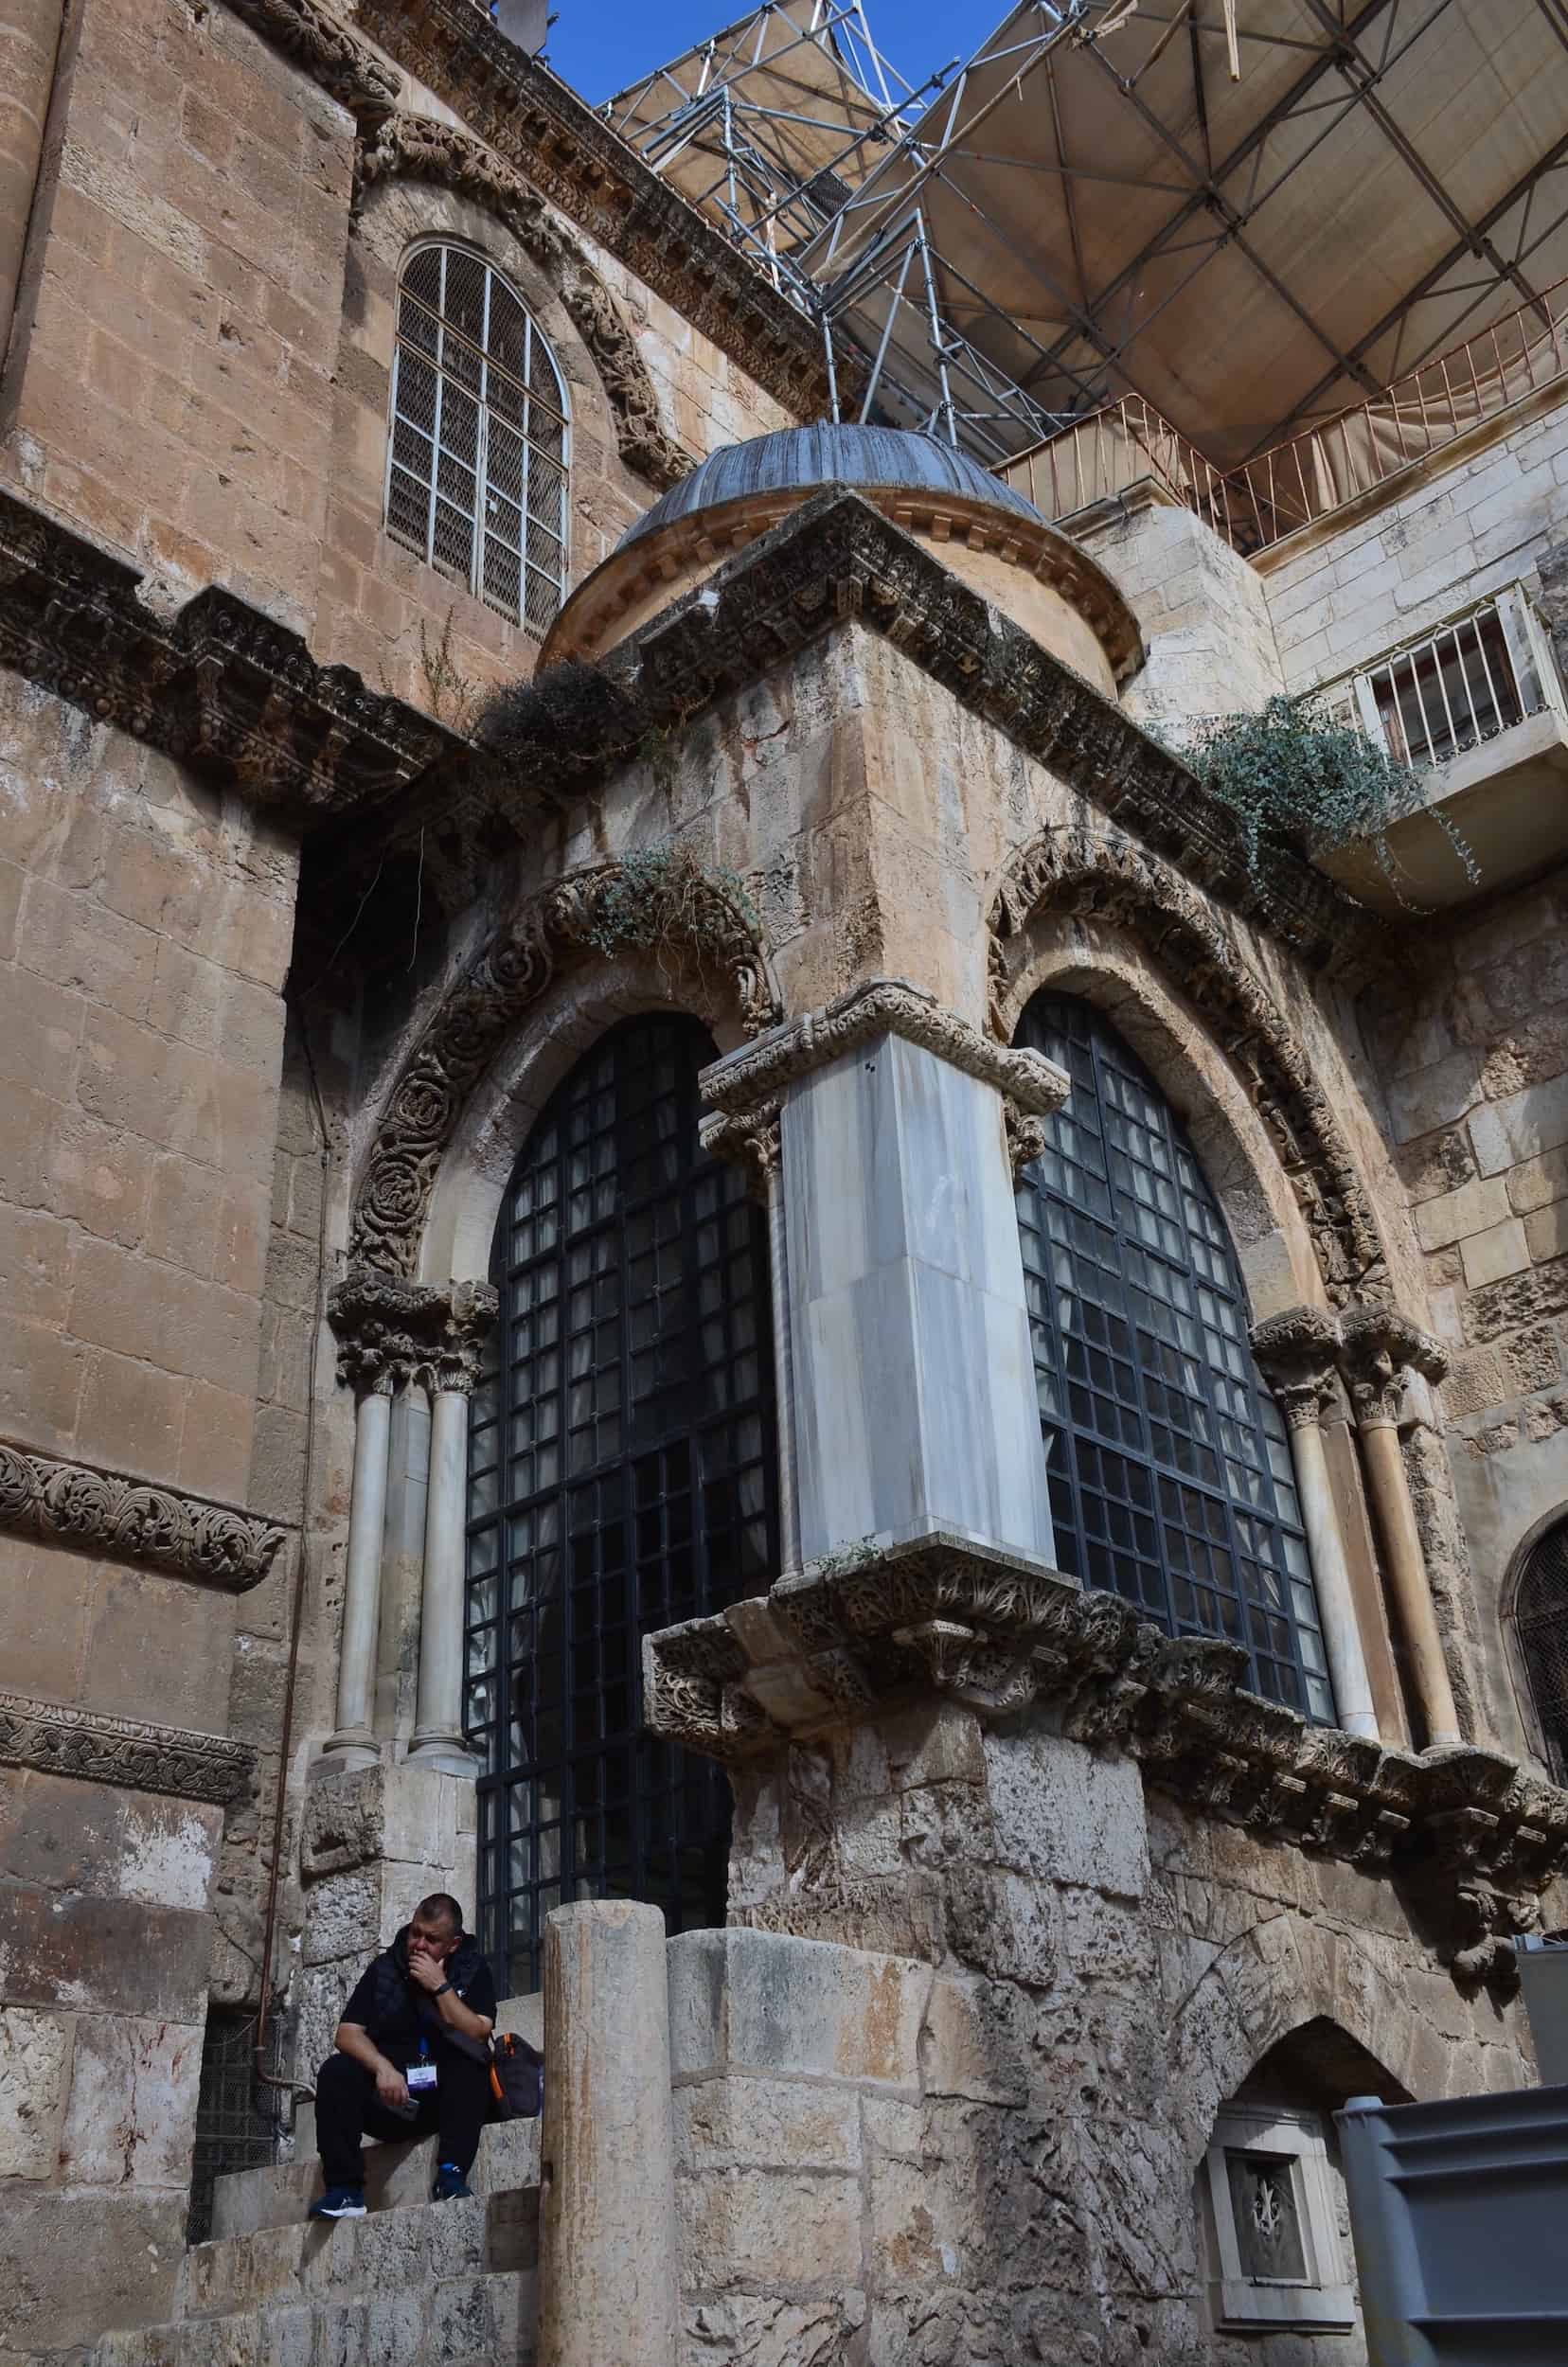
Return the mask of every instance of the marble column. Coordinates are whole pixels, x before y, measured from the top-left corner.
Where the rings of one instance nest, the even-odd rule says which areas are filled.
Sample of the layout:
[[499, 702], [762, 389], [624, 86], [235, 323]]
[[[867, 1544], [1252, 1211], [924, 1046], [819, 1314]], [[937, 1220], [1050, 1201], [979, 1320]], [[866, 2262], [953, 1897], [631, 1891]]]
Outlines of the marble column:
[[1341, 1318], [1342, 1359], [1362, 1447], [1374, 1522], [1381, 1538], [1390, 1593], [1405, 1646], [1428, 1749], [1451, 1748], [1462, 1742], [1454, 1699], [1440, 1636], [1399, 1433], [1406, 1374], [1412, 1368], [1435, 1382], [1447, 1368], [1441, 1350], [1417, 1326], [1390, 1308], [1369, 1307], [1351, 1309]]
[[479, 1372], [481, 1345], [496, 1311], [496, 1293], [486, 1284], [454, 1284], [439, 1349], [424, 1370], [432, 1410], [423, 1562], [416, 1723], [409, 1762], [472, 1777], [478, 1764], [466, 1746], [463, 1731], [463, 1702], [469, 1404]]
[[1060, 1106], [1067, 1080], [1042, 1056], [1000, 1047], [903, 981], [875, 981], [759, 1040], [704, 1073], [704, 1098], [721, 1114], [704, 1127], [716, 1148], [746, 1134], [746, 1116], [771, 1098], [780, 1105], [783, 1228], [801, 1562], [807, 1564], [875, 1538], [893, 1542], [943, 1533], [1051, 1566], [1054, 1551], [1004, 1103], [1037, 1117]]
[[394, 1373], [383, 1368], [361, 1387], [356, 1401], [355, 1435], [337, 1694], [337, 1729], [325, 1747], [325, 1755], [334, 1767], [367, 1767], [380, 1759], [373, 1728], [373, 1701]]
[[668, 1974], [664, 1917], [654, 1906], [604, 1900], [579, 1902], [552, 1912], [545, 1929], [543, 1999], [545, 2081], [542, 2143], [539, 2367], [676, 2367], [680, 2342], [679, 2243], [675, 2200]]
[[1252, 1330], [1252, 1345], [1260, 1368], [1279, 1404], [1287, 1425], [1297, 1491], [1308, 1544], [1339, 1726], [1351, 1735], [1377, 1739], [1380, 1730], [1327, 1459], [1322, 1418], [1335, 1397], [1335, 1360], [1340, 1339], [1336, 1321], [1324, 1310], [1300, 1306], [1266, 1320]]

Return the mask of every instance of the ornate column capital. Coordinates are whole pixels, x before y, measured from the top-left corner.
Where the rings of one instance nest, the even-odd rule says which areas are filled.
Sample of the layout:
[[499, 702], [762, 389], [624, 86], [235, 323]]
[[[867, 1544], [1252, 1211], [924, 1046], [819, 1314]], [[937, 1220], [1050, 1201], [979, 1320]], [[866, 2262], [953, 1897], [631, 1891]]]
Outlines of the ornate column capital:
[[1361, 1430], [1398, 1426], [1402, 1412], [1407, 1373], [1413, 1369], [1434, 1384], [1445, 1378], [1449, 1362], [1439, 1344], [1412, 1321], [1390, 1307], [1362, 1305], [1350, 1308], [1340, 1317], [1341, 1363]]
[[1249, 1335], [1254, 1355], [1291, 1428], [1318, 1423], [1333, 1398], [1337, 1359], [1341, 1345], [1339, 1324], [1329, 1311], [1303, 1305], [1285, 1310], [1256, 1325]]
[[338, 1341], [338, 1377], [359, 1396], [392, 1393], [415, 1378], [424, 1379], [433, 1392], [451, 1390], [469, 1395], [478, 1376], [481, 1347], [499, 1306], [496, 1290], [485, 1281], [462, 1281], [443, 1288], [403, 1281], [360, 1265], [334, 1286], [328, 1301], [328, 1319]]
[[781, 1166], [781, 1130], [780, 1102], [775, 1098], [764, 1098], [746, 1111], [715, 1111], [701, 1118], [699, 1130], [702, 1147], [708, 1155], [736, 1162], [744, 1169], [751, 1196], [765, 1204]]

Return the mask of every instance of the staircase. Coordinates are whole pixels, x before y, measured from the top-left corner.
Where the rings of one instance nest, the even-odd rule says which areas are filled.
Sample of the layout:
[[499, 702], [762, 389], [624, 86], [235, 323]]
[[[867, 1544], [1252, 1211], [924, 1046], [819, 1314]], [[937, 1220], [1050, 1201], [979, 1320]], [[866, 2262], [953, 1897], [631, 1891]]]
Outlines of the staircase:
[[[314, 2159], [219, 2179], [214, 2196], [215, 2238], [187, 2251], [183, 2265], [172, 2323], [103, 2336], [90, 2356], [91, 2367], [533, 2367], [537, 2313], [539, 2123], [495, 2125], [485, 2130], [472, 2178], [473, 2198], [436, 2204], [429, 2200], [436, 2166], [436, 2140], [365, 2147], [367, 2217], [332, 2223], [306, 2220], [307, 2205], [322, 2186]], [[301, 2127], [302, 2149], [312, 2142], [308, 2125]]]

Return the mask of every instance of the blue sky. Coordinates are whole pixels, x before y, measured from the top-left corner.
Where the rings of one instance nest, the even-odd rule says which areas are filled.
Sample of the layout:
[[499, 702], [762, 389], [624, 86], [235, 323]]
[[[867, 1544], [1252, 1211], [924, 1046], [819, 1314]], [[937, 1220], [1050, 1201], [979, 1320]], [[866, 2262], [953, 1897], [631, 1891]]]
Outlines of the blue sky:
[[[548, 36], [546, 54], [552, 68], [594, 105], [745, 12], [745, 0], [550, 0], [560, 14]], [[1005, 0], [952, 0], [945, 6], [927, 0], [866, 0], [873, 38], [893, 65], [912, 83], [955, 56], [971, 52], [1004, 11]]]

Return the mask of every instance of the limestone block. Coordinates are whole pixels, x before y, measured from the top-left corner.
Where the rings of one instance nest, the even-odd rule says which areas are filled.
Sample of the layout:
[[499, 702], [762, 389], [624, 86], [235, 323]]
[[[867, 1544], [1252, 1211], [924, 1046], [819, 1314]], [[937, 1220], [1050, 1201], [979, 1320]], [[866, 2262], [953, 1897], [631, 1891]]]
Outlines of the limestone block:
[[363, 1866], [329, 1876], [309, 1885], [303, 1948], [305, 1965], [314, 1966], [349, 1958], [365, 1961], [380, 1948], [382, 1880], [380, 1868]]
[[148, 1906], [133, 1901], [48, 1893], [19, 1885], [0, 1888], [0, 1961], [6, 1964], [8, 1986], [19, 2002], [143, 2015], [182, 2022], [199, 2021], [205, 2013], [211, 1929], [207, 1914]]
[[106, 2196], [36, 2190], [23, 2195], [9, 2194], [5, 2205], [5, 2340], [25, 2359], [39, 2352], [61, 2353], [91, 2342], [107, 2326], [132, 2327], [164, 2323], [171, 2317], [176, 2275], [185, 2251], [186, 2197]]
[[1014, 1988], [1004, 1983], [939, 1976], [933, 1984], [919, 2048], [922, 2088], [928, 2095], [960, 2097], [983, 2103], [1022, 2105], [1027, 2092], [1028, 2038], [1024, 2002]]
[[1142, 1780], [1135, 1762], [1117, 1756], [1096, 1756], [1081, 1746], [1037, 1727], [1017, 1735], [987, 1734], [985, 1749], [998, 1859], [1012, 1869], [1132, 1898], [1142, 1896], [1148, 1878], [1148, 1842]]
[[721, 2287], [736, 2284], [759, 2284], [835, 2292], [860, 2280], [862, 2263], [861, 2188], [858, 2175], [818, 2171], [808, 2174], [743, 2168], [689, 2172], [677, 2180], [677, 2201], [685, 2281]]
[[1095, 2287], [1099, 2293], [1150, 2300], [1190, 2294], [1198, 2282], [1189, 2165], [1177, 2134], [1169, 2123], [1125, 2118], [1103, 2113], [1072, 2124], [1079, 2168], [1078, 2209], [1087, 2225]]
[[71, 2025], [64, 2017], [14, 2006], [0, 2006], [0, 2179], [48, 2180], [55, 2171], [58, 2122], [68, 2080]]
[[791, 2169], [853, 2169], [860, 2164], [859, 2096], [854, 2089], [812, 2082], [744, 2077], [732, 2073], [696, 2084], [675, 2087], [673, 2101], [676, 2162], [683, 2171], [747, 2166]]
[[918, 2085], [918, 2038], [933, 1976], [923, 1964], [756, 1930], [681, 1933], [668, 1947], [672, 2069], [679, 2074], [731, 2069], [761, 2074], [833, 2076], [915, 2093]]
[[296, 1974], [291, 1987], [291, 2000], [295, 2019], [295, 2074], [306, 2084], [312, 2084], [315, 2068], [333, 2051], [334, 2033], [342, 2018], [343, 2008], [365, 1965], [358, 1959], [303, 1969]]
[[929, 1784], [958, 1781], [979, 1784], [985, 1782], [986, 1767], [980, 1725], [975, 1714], [948, 1701], [915, 1706], [884, 1721], [882, 1739], [894, 1785], [903, 1790]]
[[838, 2297], [801, 2301], [753, 2294], [705, 2298], [687, 2306], [682, 2358], [684, 2367], [840, 2367], [849, 2337], [864, 2320], [864, 2295], [853, 2287]]
[[185, 2193], [188, 2188], [204, 2034], [201, 2025], [82, 2014], [77, 2019], [69, 2103], [61, 2140], [61, 2170], [63, 2182], [103, 2188], [121, 2186]]
[[308, 1878], [321, 1877], [382, 1860], [451, 1866], [455, 1860], [459, 1796], [473, 1787], [439, 1771], [403, 1764], [326, 1773], [312, 1780], [307, 1799], [302, 1845], [302, 1867]]

